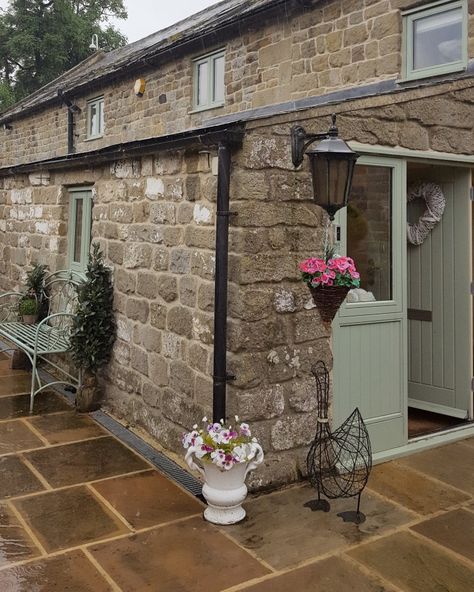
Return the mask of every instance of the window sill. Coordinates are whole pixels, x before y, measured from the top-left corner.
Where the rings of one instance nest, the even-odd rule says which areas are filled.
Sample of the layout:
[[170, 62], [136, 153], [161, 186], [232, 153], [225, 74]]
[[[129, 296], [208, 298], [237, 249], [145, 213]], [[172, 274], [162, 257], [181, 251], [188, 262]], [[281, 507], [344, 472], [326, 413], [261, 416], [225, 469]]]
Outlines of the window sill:
[[396, 80], [396, 84], [402, 84], [424, 80], [429, 78], [433, 78], [445, 76], [452, 74], [461, 73], [467, 70], [467, 63], [462, 63], [464, 64], [457, 65], [453, 67], [436, 70], [432, 70], [429, 72], [424, 72], [414, 73], [408, 76], [405, 76]]
[[104, 134], [100, 134], [102, 135], [92, 136], [88, 137], [83, 140], [86, 142], [92, 141], [100, 139], [104, 137]]
[[223, 103], [217, 103], [212, 105], [196, 108], [188, 112], [189, 116], [190, 115], [203, 112], [203, 111], [207, 111], [219, 108], [223, 108], [225, 106], [225, 102], [221, 102]]

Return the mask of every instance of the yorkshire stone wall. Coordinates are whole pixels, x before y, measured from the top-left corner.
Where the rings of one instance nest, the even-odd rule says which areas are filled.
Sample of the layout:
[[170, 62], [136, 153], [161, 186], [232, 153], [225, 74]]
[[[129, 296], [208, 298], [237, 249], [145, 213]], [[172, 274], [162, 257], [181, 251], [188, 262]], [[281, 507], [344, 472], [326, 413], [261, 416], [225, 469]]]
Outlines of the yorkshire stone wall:
[[[100, 242], [113, 269], [118, 333], [113, 359], [103, 375], [109, 409], [129, 423], [144, 426], [164, 447], [180, 451], [180, 433], [210, 411], [212, 394], [212, 363], [216, 173], [216, 157], [212, 151], [178, 151], [103, 165], [94, 169], [15, 176], [3, 178], [0, 196], [0, 289], [16, 288], [25, 269], [35, 262], [46, 262], [51, 270], [65, 267], [68, 219], [67, 187], [87, 184], [94, 186], [93, 239]], [[296, 173], [291, 165], [289, 131], [296, 121], [311, 131], [325, 130], [331, 110], [337, 110], [341, 135], [348, 140], [412, 149], [470, 153], [474, 127], [474, 93], [469, 81], [441, 85], [427, 97], [427, 91], [415, 90], [389, 97], [379, 97], [248, 123], [242, 148], [232, 153], [231, 205], [230, 254], [228, 362], [237, 380], [229, 387], [228, 410], [252, 422], [266, 452], [265, 467], [252, 475], [253, 487], [276, 486], [304, 475], [304, 457], [315, 428], [315, 398], [309, 368], [319, 358], [332, 365], [329, 336], [316, 310], [304, 308], [310, 297], [300, 280], [296, 265], [303, 257], [322, 253], [323, 216], [310, 199], [312, 193], [307, 166]]]
[[[401, 10], [430, 3], [430, 0], [319, 0], [302, 6], [301, 2], [289, 3], [285, 13], [257, 19], [253, 25], [246, 24], [237, 35], [214, 40], [212, 45], [200, 45], [185, 56], [175, 53], [172, 61], [164, 61], [154, 67], [136, 71], [106, 86], [98, 86], [88, 94], [72, 93], [71, 98], [82, 110], [76, 118], [76, 152], [85, 152], [109, 145], [173, 133], [200, 126], [213, 117], [286, 101], [321, 95], [336, 90], [383, 80], [400, 78], [401, 62]], [[0, 130], [0, 167], [67, 154], [67, 109], [59, 104], [12, 122], [12, 130]], [[192, 59], [207, 52], [226, 47], [225, 105], [219, 108], [193, 113], [192, 96]], [[102, 94], [105, 98], [105, 134], [102, 139], [86, 140], [86, 100]], [[474, 0], [469, 0], [469, 56], [474, 59]], [[143, 76], [147, 81], [146, 93], [140, 99], [134, 95], [133, 86], [137, 76]]]

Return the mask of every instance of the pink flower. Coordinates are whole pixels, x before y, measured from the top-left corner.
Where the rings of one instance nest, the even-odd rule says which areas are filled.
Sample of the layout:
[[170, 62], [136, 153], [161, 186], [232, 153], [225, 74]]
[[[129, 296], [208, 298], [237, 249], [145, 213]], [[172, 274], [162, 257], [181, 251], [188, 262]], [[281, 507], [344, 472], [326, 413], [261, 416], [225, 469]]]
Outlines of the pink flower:
[[350, 276], [351, 274], [352, 279], [360, 279], [360, 274], [356, 271], [351, 269], [350, 272]]
[[323, 259], [313, 258], [309, 258], [299, 264], [299, 269], [306, 273], [313, 274], [317, 272], [324, 272], [327, 267], [325, 262]]

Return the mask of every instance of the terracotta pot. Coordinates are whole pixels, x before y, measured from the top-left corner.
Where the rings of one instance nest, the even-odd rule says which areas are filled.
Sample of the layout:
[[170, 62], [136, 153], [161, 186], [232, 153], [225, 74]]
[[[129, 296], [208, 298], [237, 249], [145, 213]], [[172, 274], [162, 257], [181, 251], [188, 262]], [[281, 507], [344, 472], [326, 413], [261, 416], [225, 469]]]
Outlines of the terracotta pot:
[[245, 518], [246, 513], [242, 505], [247, 496], [247, 488], [245, 481], [247, 474], [258, 467], [263, 462], [264, 456], [262, 448], [257, 444], [257, 453], [254, 459], [245, 463], [237, 463], [229, 470], [220, 469], [214, 463], [199, 460], [200, 464], [194, 462], [195, 447], [189, 447], [185, 459], [190, 468], [201, 473], [205, 481], [202, 492], [208, 504], [204, 514], [206, 520], [215, 524], [227, 525], [239, 522]]
[[98, 383], [96, 375], [86, 372], [83, 377], [82, 384], [76, 391], [75, 403], [77, 411], [81, 413], [86, 413], [98, 410], [101, 406], [101, 402], [103, 395], [103, 391]]
[[314, 302], [319, 310], [322, 320], [327, 323], [331, 323], [345, 299], [348, 293], [350, 288], [343, 286], [321, 286], [317, 287], [309, 286]]

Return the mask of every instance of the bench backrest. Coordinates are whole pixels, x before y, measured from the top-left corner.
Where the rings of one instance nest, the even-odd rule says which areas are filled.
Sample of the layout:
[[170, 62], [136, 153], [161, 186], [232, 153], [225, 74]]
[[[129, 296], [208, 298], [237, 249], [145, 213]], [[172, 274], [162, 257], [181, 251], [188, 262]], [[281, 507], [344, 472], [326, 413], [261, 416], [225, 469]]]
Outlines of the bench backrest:
[[59, 313], [66, 313], [75, 314], [78, 305], [77, 288], [84, 280], [83, 276], [76, 272], [71, 270], [60, 271], [50, 274], [45, 277], [44, 287], [45, 291], [45, 302], [43, 312], [44, 316], [48, 316]]

